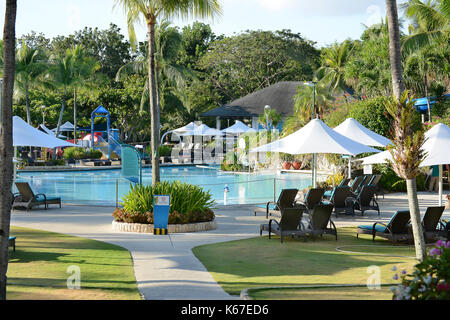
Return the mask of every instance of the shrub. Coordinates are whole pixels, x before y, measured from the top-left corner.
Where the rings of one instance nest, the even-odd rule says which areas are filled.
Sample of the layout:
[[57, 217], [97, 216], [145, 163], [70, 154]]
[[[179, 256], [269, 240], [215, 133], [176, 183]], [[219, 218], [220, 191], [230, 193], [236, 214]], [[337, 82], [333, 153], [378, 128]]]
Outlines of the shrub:
[[100, 159], [103, 155], [103, 153], [99, 150], [95, 150], [92, 148], [90, 148], [85, 154], [86, 158], [93, 159]]
[[[422, 262], [416, 265], [412, 274], [408, 275], [402, 270], [400, 285], [392, 288], [394, 300], [450, 300], [450, 242], [438, 241], [433, 249], [431, 249], [427, 258]], [[395, 274], [394, 279], [397, 279], [399, 275]]]
[[[384, 189], [391, 192], [406, 192], [407, 190], [406, 185], [406, 181], [398, 176], [389, 166], [385, 165], [375, 165], [375, 172], [382, 174], [382, 176], [378, 184]], [[425, 180], [426, 178], [424, 174], [420, 174], [416, 177], [417, 191], [425, 191]]]
[[113, 214], [115, 221], [121, 222], [151, 224], [153, 223], [153, 195], [170, 195], [171, 201], [169, 216], [169, 224], [179, 224], [201, 222], [211, 221], [215, 218], [213, 210], [215, 203], [209, 191], [204, 191], [201, 187], [184, 183], [177, 181], [172, 182], [161, 182], [154, 186], [147, 186], [141, 185], [131, 186], [130, 192], [122, 198], [122, 203], [123, 209], [116, 210]]

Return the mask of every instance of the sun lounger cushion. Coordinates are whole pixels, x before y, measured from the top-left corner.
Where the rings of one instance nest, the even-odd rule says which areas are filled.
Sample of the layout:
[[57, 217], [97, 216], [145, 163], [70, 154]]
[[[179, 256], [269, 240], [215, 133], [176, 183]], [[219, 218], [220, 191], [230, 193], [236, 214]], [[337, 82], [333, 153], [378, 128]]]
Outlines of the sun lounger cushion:
[[[269, 204], [269, 210], [275, 210], [276, 208], [276, 204]], [[266, 209], [266, 205], [257, 205], [255, 206], [261, 208]]]
[[17, 238], [15, 237], [9, 237], [9, 241], [14, 240]]
[[[386, 231], [386, 227], [380, 225], [378, 225], [374, 227], [376, 232], [384, 233]], [[362, 225], [357, 227], [360, 229], [372, 231], [373, 229], [373, 225]]]

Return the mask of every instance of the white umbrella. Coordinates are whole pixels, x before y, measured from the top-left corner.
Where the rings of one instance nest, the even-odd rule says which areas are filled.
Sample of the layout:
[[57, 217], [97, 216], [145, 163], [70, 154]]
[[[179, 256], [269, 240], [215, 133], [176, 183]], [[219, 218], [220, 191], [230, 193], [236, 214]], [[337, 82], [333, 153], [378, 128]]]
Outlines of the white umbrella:
[[181, 134], [181, 136], [217, 136], [217, 135], [221, 136], [222, 134], [223, 133], [219, 130], [211, 128], [203, 123], [192, 130]]
[[[292, 154], [306, 154], [327, 153], [353, 155], [368, 152], [380, 152], [378, 150], [362, 144], [344, 136], [330, 128], [319, 119], [314, 119], [305, 126], [296, 132], [286, 137], [263, 146], [252, 149], [251, 152], [282, 152]], [[316, 185], [315, 176], [313, 174], [313, 185]]]
[[51, 135], [45, 133], [31, 126], [18, 116], [13, 116], [13, 146], [24, 146], [41, 147], [48, 148], [67, 147], [71, 146], [78, 147], [77, 145], [73, 144], [57, 138]]
[[[46, 127], [44, 124], [40, 124], [39, 126], [39, 130], [40, 129], [47, 134], [54, 136], [55, 136], [55, 132], [54, 132]], [[57, 137], [60, 138], [67, 138], [67, 137], [61, 134]]]
[[[61, 124], [60, 129], [59, 131], [62, 132], [70, 132], [74, 131], [74, 125], [68, 121], [66, 122], [62, 125]], [[56, 128], [55, 128], [51, 130], [54, 132], [56, 132]]]
[[[423, 151], [427, 153], [426, 157], [420, 166], [423, 167], [436, 165], [440, 165], [439, 176], [439, 205], [442, 205], [442, 193], [443, 189], [442, 180], [442, 164], [450, 164], [450, 128], [444, 124], [437, 124], [425, 133], [426, 141], [423, 146]], [[368, 164], [385, 163], [389, 160], [392, 161], [392, 157], [389, 151], [384, 151], [384, 152], [364, 158], [362, 158], [363, 164]]]
[[222, 133], [227, 134], [239, 134], [251, 132], [256, 132], [256, 130], [252, 128], [251, 128], [240, 121], [238, 120], [236, 120], [235, 124], [225, 129], [221, 130]]
[[[385, 147], [390, 144], [392, 144], [390, 140], [370, 130], [362, 125], [356, 120], [352, 118], [348, 118], [342, 123], [334, 129], [334, 130], [343, 135], [352, 139], [353, 140], [365, 145], [370, 146]], [[351, 178], [351, 156], [349, 159], [349, 178]]]
[[178, 136], [179, 136], [185, 133], [193, 131], [199, 125], [197, 125], [193, 122], [190, 123], [177, 129], [167, 131], [161, 138], [161, 143], [162, 145], [165, 137], [165, 136], [171, 133], [175, 134]]

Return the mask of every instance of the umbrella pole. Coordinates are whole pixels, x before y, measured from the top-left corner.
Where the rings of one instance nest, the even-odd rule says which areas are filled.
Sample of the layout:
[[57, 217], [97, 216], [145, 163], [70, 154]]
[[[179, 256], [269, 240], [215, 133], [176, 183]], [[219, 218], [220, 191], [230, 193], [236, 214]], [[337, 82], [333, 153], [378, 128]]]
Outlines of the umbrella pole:
[[441, 165], [439, 165], [439, 190], [438, 195], [439, 193], [439, 206], [443, 206], [443, 202], [442, 198], [443, 192], [443, 166]]
[[312, 180], [313, 188], [316, 188], [317, 185], [316, 180], [316, 155], [317, 154], [313, 153], [312, 158]]
[[352, 178], [351, 171], [351, 156], [349, 156], [348, 169], [348, 178], [350, 179]]

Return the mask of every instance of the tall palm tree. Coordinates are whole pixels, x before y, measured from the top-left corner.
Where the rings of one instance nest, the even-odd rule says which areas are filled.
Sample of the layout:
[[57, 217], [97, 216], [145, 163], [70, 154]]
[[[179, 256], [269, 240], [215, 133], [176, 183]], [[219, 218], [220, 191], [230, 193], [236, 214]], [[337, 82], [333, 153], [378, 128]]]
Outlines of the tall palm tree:
[[156, 69], [155, 62], [155, 27], [158, 18], [167, 19], [178, 17], [186, 18], [193, 17], [206, 18], [221, 13], [221, 9], [218, 0], [115, 0], [116, 5], [121, 5], [126, 13], [130, 42], [135, 45], [136, 41], [134, 26], [143, 17], [147, 25], [148, 37], [148, 67], [150, 111], [151, 117], [151, 134], [152, 166], [152, 184], [154, 185], [160, 181], [159, 162], [159, 149], [160, 121], [159, 106], [157, 94]]
[[13, 165], [12, 158], [13, 154], [12, 139], [12, 103], [14, 87], [15, 69], [15, 30], [17, 6], [17, 0], [6, 0], [4, 27], [3, 38], [4, 44], [3, 49], [3, 81], [1, 93], [1, 110], [2, 115], [1, 120], [0, 149], [0, 165], [2, 169], [0, 172], [0, 268], [0, 300], [6, 300], [7, 273], [9, 256], [8, 253], [10, 228], [11, 206], [11, 193], [13, 169]]
[[16, 60], [16, 97], [25, 96], [26, 108], [27, 122], [31, 124], [30, 102], [29, 91], [32, 86], [38, 82], [38, 77], [43, 74], [46, 68], [46, 64], [43, 56], [39, 49], [30, 48], [23, 40], [21, 47], [17, 49]]
[[386, 4], [389, 34], [389, 40], [391, 72], [395, 101], [393, 105], [387, 106], [388, 111], [394, 117], [394, 133], [393, 146], [388, 147], [393, 157], [393, 161], [392, 166], [397, 175], [406, 180], [408, 199], [414, 238], [416, 253], [416, 257], [419, 261], [423, 261], [426, 256], [426, 251], [425, 242], [420, 219], [420, 213], [417, 194], [416, 177], [419, 171], [418, 168], [423, 156], [421, 149], [424, 141], [424, 136], [423, 131], [413, 132], [412, 126], [412, 122], [414, 110], [412, 99], [408, 97], [403, 80], [400, 47], [400, 34], [396, 0], [386, 0]]
[[[299, 118], [301, 121], [306, 122], [313, 118], [313, 112], [314, 88], [310, 86], [306, 86], [302, 85], [297, 88], [297, 93], [294, 97], [294, 116]], [[315, 111], [319, 118], [323, 117], [327, 108], [333, 104], [334, 99], [330, 92], [332, 91], [326, 81], [323, 80], [318, 82], [315, 87]]]

